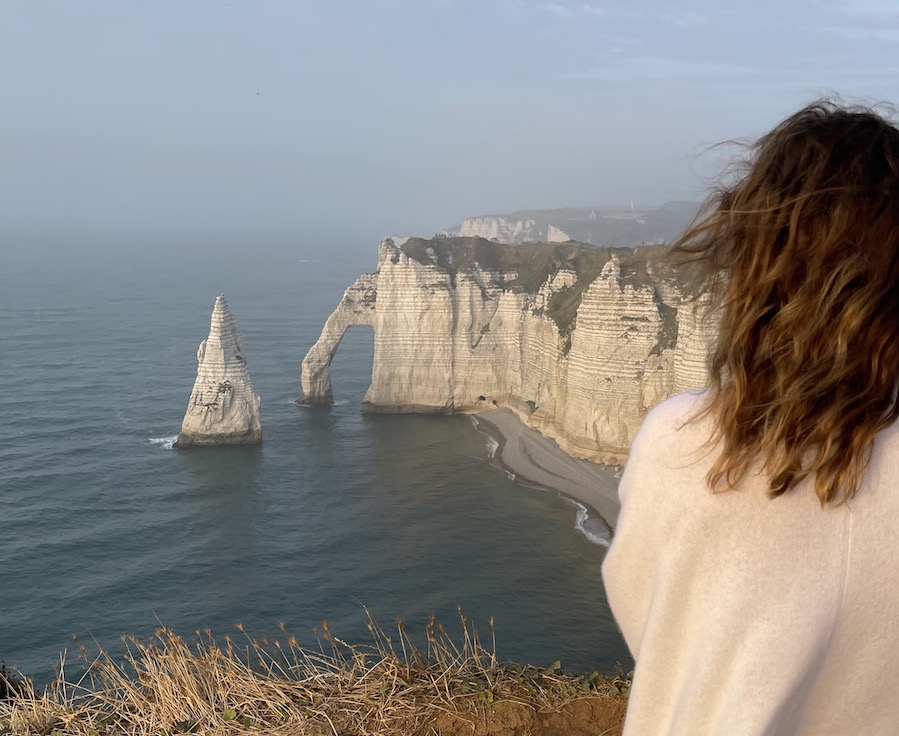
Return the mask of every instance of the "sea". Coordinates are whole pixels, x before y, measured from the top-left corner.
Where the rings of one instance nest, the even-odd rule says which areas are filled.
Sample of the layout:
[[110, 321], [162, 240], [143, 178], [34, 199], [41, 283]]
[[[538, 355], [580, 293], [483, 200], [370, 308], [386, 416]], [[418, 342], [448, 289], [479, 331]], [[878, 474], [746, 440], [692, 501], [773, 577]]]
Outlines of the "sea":
[[[99, 647], [119, 658], [125, 636], [146, 640], [162, 625], [189, 639], [205, 629], [222, 638], [243, 628], [253, 636], [274, 636], [282, 625], [302, 643], [315, 646], [315, 631], [325, 620], [334, 634], [351, 643], [369, 642], [366, 610], [388, 631], [398, 618], [420, 639], [432, 614], [451, 632], [459, 631], [459, 609], [487, 638], [493, 617], [498, 658], [545, 667], [558, 661], [567, 672], [630, 670], [632, 662], [607, 606], [599, 573], [606, 546], [583, 530], [583, 508], [554, 492], [522, 485], [490, 461], [495, 444], [468, 416], [374, 415], [359, 412], [372, 368], [373, 334], [371, 328], [350, 328], [331, 366], [336, 404], [330, 407], [299, 407], [301, 361], [347, 286], [376, 265], [376, 245], [301, 243], [221, 245], [201, 243], [155, 247], [152, 242], [122, 248], [43, 243], [3, 248], [0, 279], [0, 659], [44, 687], [61, 665], [73, 681]], [[224, 292], [239, 325], [255, 389], [262, 397], [263, 445], [255, 447], [172, 449], [195, 377], [197, 345], [206, 337], [215, 296]]]

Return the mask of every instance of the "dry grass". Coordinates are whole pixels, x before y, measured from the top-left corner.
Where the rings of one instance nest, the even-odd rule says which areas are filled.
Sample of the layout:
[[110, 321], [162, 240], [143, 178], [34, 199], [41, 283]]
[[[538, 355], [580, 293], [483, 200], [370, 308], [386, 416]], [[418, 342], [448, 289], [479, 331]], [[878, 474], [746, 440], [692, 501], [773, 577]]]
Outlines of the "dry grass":
[[221, 646], [207, 630], [189, 642], [167, 628], [159, 628], [150, 642], [127, 639], [127, 655], [118, 662], [102, 651], [88, 662], [83, 675], [75, 681], [67, 679], [64, 666], [50, 689], [39, 695], [28, 684], [0, 704], [0, 734], [50, 734], [172, 736], [178, 733], [219, 734], [259, 733], [322, 736], [329, 734], [535, 734], [558, 733], [619, 734], [629, 683], [625, 677], [567, 676], [554, 667], [543, 669], [498, 663], [492, 624], [490, 647], [484, 646], [476, 630], [460, 612], [461, 642], [457, 642], [433, 619], [426, 628], [426, 647], [418, 648], [400, 621], [391, 636], [369, 619], [373, 642], [366, 646], [350, 645], [332, 635], [325, 622], [315, 650], [304, 649], [287, 632], [278, 640], [226, 637]]

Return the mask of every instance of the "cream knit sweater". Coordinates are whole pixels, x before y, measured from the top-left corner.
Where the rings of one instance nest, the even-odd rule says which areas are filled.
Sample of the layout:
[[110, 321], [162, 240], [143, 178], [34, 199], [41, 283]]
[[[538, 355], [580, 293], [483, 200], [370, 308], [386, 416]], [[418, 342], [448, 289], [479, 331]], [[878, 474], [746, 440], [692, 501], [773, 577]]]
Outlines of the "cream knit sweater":
[[858, 495], [845, 506], [822, 509], [808, 481], [783, 497], [769, 499], [764, 476], [749, 475], [735, 491], [711, 494], [705, 478], [713, 456], [704, 445], [710, 434], [711, 420], [684, 423], [701, 408], [702, 395], [694, 393], [670, 398], [648, 415], [634, 442], [620, 486], [621, 516], [602, 569], [609, 603], [637, 663], [625, 729], [626, 736], [869, 735], [899, 734], [899, 426], [892, 426], [877, 436], [874, 454]]

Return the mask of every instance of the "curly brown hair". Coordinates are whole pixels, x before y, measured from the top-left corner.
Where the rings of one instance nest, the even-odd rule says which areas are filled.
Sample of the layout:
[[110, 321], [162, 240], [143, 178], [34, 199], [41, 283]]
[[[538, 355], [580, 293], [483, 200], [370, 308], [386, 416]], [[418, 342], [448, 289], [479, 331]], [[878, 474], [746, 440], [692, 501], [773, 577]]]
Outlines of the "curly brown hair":
[[873, 110], [819, 100], [789, 117], [751, 146], [743, 177], [715, 193], [672, 250], [694, 270], [699, 292], [711, 302], [720, 321], [717, 345], [710, 358], [710, 398], [704, 413], [714, 417], [720, 453], [707, 478], [712, 490], [734, 488], [753, 463], [761, 459], [773, 496], [781, 495], [810, 475], [821, 504], [844, 502], [855, 495], [873, 449], [876, 433], [899, 417], [899, 129]]

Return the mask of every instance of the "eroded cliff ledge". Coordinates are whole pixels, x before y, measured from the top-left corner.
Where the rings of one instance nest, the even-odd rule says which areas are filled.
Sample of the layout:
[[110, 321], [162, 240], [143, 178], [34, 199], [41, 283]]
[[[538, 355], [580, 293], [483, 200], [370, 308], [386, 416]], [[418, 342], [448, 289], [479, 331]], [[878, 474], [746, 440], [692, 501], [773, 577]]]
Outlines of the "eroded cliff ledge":
[[664, 397], [706, 383], [705, 359], [711, 328], [685, 299], [672, 273], [660, 262], [665, 247], [605, 248], [575, 243], [507, 245], [467, 238], [411, 239], [399, 246], [389, 239], [380, 244], [377, 271], [360, 277], [347, 291], [302, 363], [302, 404], [332, 403], [329, 365], [348, 326], [371, 325], [375, 332], [372, 380], [362, 406], [366, 412], [436, 412], [469, 411], [496, 405], [510, 407], [524, 422], [556, 440], [571, 455], [607, 463], [622, 462], [644, 414]]

